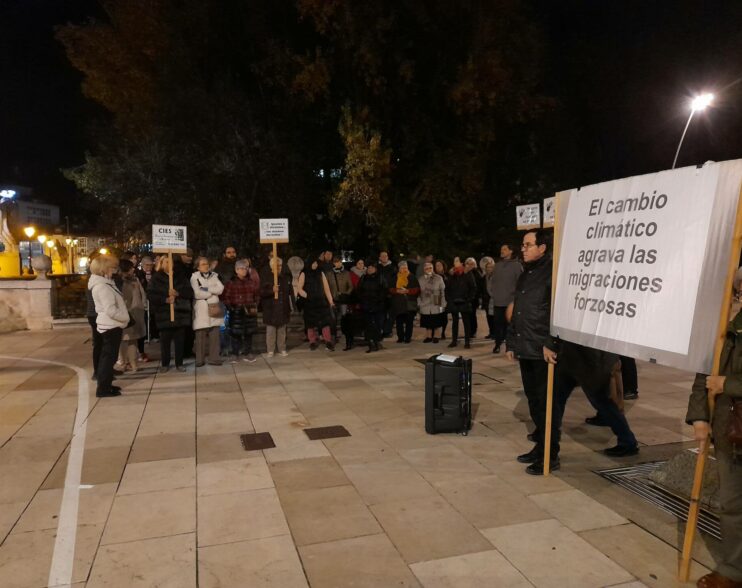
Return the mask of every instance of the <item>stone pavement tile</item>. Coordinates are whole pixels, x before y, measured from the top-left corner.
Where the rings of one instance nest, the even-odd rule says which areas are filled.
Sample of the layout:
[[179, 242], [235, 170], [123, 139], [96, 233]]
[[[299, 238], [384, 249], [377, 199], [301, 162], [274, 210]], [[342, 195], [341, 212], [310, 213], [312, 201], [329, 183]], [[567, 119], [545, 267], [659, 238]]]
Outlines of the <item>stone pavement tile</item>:
[[241, 492], [204, 496], [198, 497], [198, 547], [290, 534], [275, 489], [269, 488]]
[[424, 501], [417, 499], [379, 504], [369, 507], [407, 563], [424, 561], [468, 553], [488, 550], [492, 547], [486, 539], [441, 497]]
[[533, 495], [529, 498], [553, 517], [572, 530], [577, 532], [587, 530], [626, 524], [627, 520], [610, 509], [604, 506], [577, 489]]
[[197, 465], [197, 490], [198, 496], [204, 496], [260, 489], [274, 487], [274, 482], [265, 460], [261, 455], [255, 453], [255, 457], [248, 457], [241, 459], [204, 463]]
[[[11, 533], [0, 547], [0, 584], [5, 588], [46, 587], [55, 544], [56, 528], [22, 533]], [[73, 568], [71, 578], [73, 582], [82, 582], [86, 580], [97, 549], [102, 530], [102, 525], [82, 525], [77, 527]]]
[[127, 465], [117, 495], [123, 495], [175, 489], [196, 486], [196, 469], [195, 458], [182, 458], [180, 459], [166, 460], [149, 462], [131, 463]]
[[396, 418], [408, 416], [405, 410], [400, 407], [398, 402], [389, 400], [386, 398], [382, 397], [377, 399], [348, 403], [349, 407], [367, 424], [370, 425]]
[[669, 429], [648, 421], [636, 419], [630, 419], [631, 428], [639, 442], [648, 445], [658, 445], [692, 440], [692, 429], [679, 421], [673, 429]]
[[33, 391], [41, 389], [58, 389], [65, 385], [71, 378], [76, 378], [76, 374], [72, 369], [60, 366], [43, 367], [37, 370], [29, 377], [16, 386], [14, 390], [25, 391]]
[[241, 434], [255, 432], [253, 426], [250, 416], [246, 409], [242, 409], [244, 410], [231, 412], [219, 412], [199, 414], [197, 422], [197, 431], [199, 435], [204, 435], [234, 433]]
[[[505, 461], [492, 465], [487, 464], [489, 470], [516, 488], [520, 492], [527, 495], [571, 489], [571, 486], [564, 481], [560, 479], [558, 474], [553, 474], [547, 477], [539, 476], [533, 476], [525, 473], [526, 465], [514, 461]], [[564, 470], [565, 466], [563, 463], [562, 467]]]
[[114, 422], [107, 420], [91, 419], [86, 428], [85, 445], [85, 450], [106, 447], [130, 446], [137, 434], [139, 423], [135, 421], [119, 422]]
[[[51, 529], [57, 529], [62, 500], [63, 490], [58, 489], [38, 491], [13, 530], [14, 533]], [[113, 483], [80, 489], [80, 496], [77, 521], [78, 525], [101, 525], [105, 524], [114, 499], [117, 485]]]
[[371, 428], [381, 439], [399, 451], [404, 450], [428, 447], [436, 447], [450, 442], [450, 437], [443, 435], [428, 435], [424, 429], [424, 422], [407, 414], [401, 417], [390, 419], [380, 423], [373, 424]]
[[9, 465], [24, 465], [35, 462], [55, 462], [63, 452], [69, 441], [69, 436], [62, 437], [40, 438], [26, 438], [12, 437], [0, 450], [0, 466]]
[[196, 528], [196, 508], [195, 487], [130, 495], [116, 497], [101, 543], [104, 545], [194, 532]]
[[[579, 535], [590, 544], [604, 553], [648, 586], [655, 587], [677, 587], [677, 575], [679, 555], [676, 549], [634, 524], [627, 524], [622, 526], [585, 531]], [[693, 585], [703, 575], [710, 571], [693, 560], [690, 575]]]
[[381, 529], [353, 487], [349, 485], [280, 493], [281, 503], [297, 546], [349, 538], [379, 533]]
[[24, 501], [22, 502], [18, 502], [2, 504], [0, 506], [0, 545], [5, 538], [19, 519], [29, 502]]
[[138, 431], [138, 436], [147, 436], [163, 434], [186, 433], [194, 434], [196, 430], [196, 420], [195, 409], [170, 411], [161, 409], [155, 410], [148, 408], [145, 412]]
[[435, 470], [457, 472], [469, 472], [486, 474], [487, 470], [475, 460], [468, 456], [463, 451], [452, 445], [448, 444], [435, 447], [430, 447], [407, 450], [402, 450], [398, 453], [416, 469]]
[[372, 588], [393, 586], [398, 587], [417, 587], [419, 584], [386, 535], [384, 533], [305, 546], [299, 549], [302, 561], [311, 585], [326, 588], [344, 588], [350, 586], [357, 588]]
[[197, 439], [197, 458], [199, 464], [244, 458], [250, 456], [252, 452], [247, 452], [242, 445], [239, 433], [229, 433], [227, 434], [199, 435]]
[[332, 457], [319, 457], [279, 462], [270, 464], [270, 473], [279, 492], [314, 489], [348, 485], [350, 482], [341, 468]]
[[200, 415], [215, 412], [228, 412], [245, 410], [245, 402], [238, 386], [234, 384], [234, 391], [224, 392], [203, 392], [199, 391], [197, 395], [197, 413]]
[[[81, 484], [90, 485], [97, 485], [109, 483], [119, 483], [130, 451], [129, 445], [121, 447], [104, 447], [91, 449], [84, 451], [81, 479]], [[69, 454], [69, 448], [61, 457], [43, 482], [42, 489], [64, 488], [65, 478]]]
[[293, 461], [302, 459], [330, 457], [330, 453], [322, 441], [310, 441], [299, 427], [289, 429], [284, 426], [280, 428], [269, 429], [277, 446], [263, 451], [266, 459], [269, 463], [276, 463], [286, 461]]
[[290, 535], [279, 536], [198, 548], [198, 569], [199, 587], [204, 588], [304, 588], [308, 586], [301, 563]]
[[[71, 437], [74, 423], [75, 413], [76, 406], [63, 411], [61, 410], [55, 413], [47, 412], [43, 413], [39, 412], [28, 420], [24, 425], [15, 432], [15, 437], [33, 437], [37, 438], [52, 437]], [[2, 425], [0, 425], [0, 437], [2, 437]]]
[[551, 518], [548, 514], [514, 487], [495, 475], [490, 475], [473, 479], [460, 479], [435, 484], [436, 488], [445, 499], [472, 524], [479, 529], [503, 526]]
[[495, 549], [479, 552], [430, 561], [414, 563], [409, 566], [417, 578], [425, 588], [468, 588], [478, 586], [501, 586], [509, 588], [532, 588], [532, 584]]
[[0, 506], [8, 503], [23, 502], [29, 502], [46, 477], [51, 465], [47, 463], [40, 462], [36, 463], [7, 465], [0, 466]]
[[195, 439], [195, 433], [174, 433], [169, 434], [142, 436], [137, 436], [134, 442], [128, 461], [130, 463], [137, 463], [151, 461], [157, 461], [193, 457], [196, 455]]
[[403, 469], [397, 467], [385, 468], [381, 465], [375, 468], [370, 468], [365, 465], [350, 465], [344, 467], [345, 472], [367, 505], [377, 504], [385, 502], [417, 499], [423, 501], [438, 497], [436, 490], [418, 473], [408, 466]]
[[399, 457], [396, 451], [371, 430], [367, 428], [360, 430], [354, 431], [351, 437], [331, 439], [324, 440], [323, 442], [329, 451], [342, 466], [346, 465], [372, 463], [393, 460]]
[[546, 520], [484, 530], [483, 532], [504, 556], [531, 582], [538, 587], [568, 586], [572, 588], [592, 588], [611, 585], [634, 580], [633, 576], [579, 536], [554, 519]]
[[193, 588], [197, 587], [196, 572], [196, 556], [195, 533], [179, 535], [101, 546], [97, 555], [86, 588], [108, 588], [112, 586], [139, 588]]

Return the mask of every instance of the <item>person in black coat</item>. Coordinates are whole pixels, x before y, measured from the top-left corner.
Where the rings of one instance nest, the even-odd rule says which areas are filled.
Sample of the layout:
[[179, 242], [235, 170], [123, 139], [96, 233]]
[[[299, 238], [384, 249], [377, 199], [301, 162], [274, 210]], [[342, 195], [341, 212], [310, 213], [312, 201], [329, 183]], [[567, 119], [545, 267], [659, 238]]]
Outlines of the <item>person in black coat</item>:
[[477, 288], [474, 276], [471, 272], [466, 272], [460, 258], [456, 257], [446, 287], [446, 299], [448, 303], [448, 310], [452, 318], [452, 339], [448, 347], [452, 348], [458, 346], [459, 322], [459, 315], [464, 325], [465, 348], [470, 348], [471, 330], [471, 317], [473, 310], [473, 305], [477, 292]]
[[394, 323], [395, 316], [391, 308], [391, 299], [388, 293], [389, 289], [395, 287], [396, 282], [397, 266], [391, 261], [387, 251], [381, 251], [379, 254], [378, 264], [376, 264], [377, 272], [386, 292], [385, 309], [385, 319], [383, 327], [383, 337], [388, 338], [392, 336], [392, 330]]
[[365, 316], [365, 336], [368, 347], [367, 353], [379, 350], [384, 328], [387, 296], [387, 289], [380, 273], [377, 269], [376, 260], [368, 260], [366, 273], [360, 280], [357, 287], [358, 299]]
[[[185, 334], [185, 330], [192, 327], [192, 308], [193, 292], [190, 282], [190, 277], [182, 272], [174, 273], [173, 280], [173, 289], [169, 289], [169, 260], [167, 256], [162, 256], [159, 261], [157, 270], [153, 275], [147, 291], [147, 295], [150, 305], [150, 312], [154, 315], [156, 324], [160, 333], [161, 372], [168, 372], [171, 356], [171, 343], [174, 344], [176, 369], [182, 372], [186, 370], [183, 365]], [[174, 321], [170, 317], [170, 303], [174, 303]]]
[[[525, 269], [518, 279], [513, 306], [512, 317], [507, 336], [507, 358], [511, 361], [518, 360], [525, 394], [528, 401], [530, 415], [535, 427], [533, 438], [536, 444], [531, 451], [517, 457], [519, 462], [529, 464], [525, 472], [536, 475], [543, 474], [545, 416], [548, 366], [544, 358], [544, 347], [551, 343], [550, 324], [552, 265], [550, 236], [544, 229], [525, 233], [522, 248]], [[552, 421], [550, 467], [553, 471], [559, 468], [559, 441], [558, 424], [561, 420], [558, 402], [554, 402], [554, 412]]]

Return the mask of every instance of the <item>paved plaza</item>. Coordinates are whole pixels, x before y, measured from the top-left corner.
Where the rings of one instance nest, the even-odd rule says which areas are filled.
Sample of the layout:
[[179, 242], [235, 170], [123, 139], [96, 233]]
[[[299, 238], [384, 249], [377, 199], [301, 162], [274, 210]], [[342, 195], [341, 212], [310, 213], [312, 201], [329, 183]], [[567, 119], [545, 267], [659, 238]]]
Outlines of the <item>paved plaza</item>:
[[[153, 363], [137, 374], [118, 379], [124, 396], [97, 400], [87, 379], [91, 372], [89, 328], [68, 327], [46, 332], [0, 334], [0, 586], [30, 588], [49, 586], [247, 587], [539, 587], [572, 588], [674, 586], [683, 527], [676, 519], [595, 474], [594, 470], [667, 458], [693, 445], [683, 421], [692, 374], [640, 363], [640, 400], [627, 402], [627, 416], [643, 448], [636, 458], [613, 460], [597, 452], [615, 442], [608, 429], [585, 426], [584, 418], [594, 413], [578, 390], [566, 408], [561, 470], [547, 478], [528, 476], [514, 458], [533, 446], [526, 440], [528, 415], [517, 366], [491, 354], [491, 344], [479, 338], [465, 354], [474, 360], [475, 423], [469, 436], [425, 434], [423, 426], [423, 359], [444, 348], [415, 341], [408, 346], [390, 342], [380, 353], [310, 351], [306, 345], [290, 350], [289, 357], [259, 358], [255, 364], [244, 363], [157, 374]], [[335, 425], [346, 427], [350, 437], [311, 441], [302, 429]], [[697, 541], [693, 581], [712, 565], [712, 541]], [[246, 452], [240, 434], [270, 432], [275, 448]]]

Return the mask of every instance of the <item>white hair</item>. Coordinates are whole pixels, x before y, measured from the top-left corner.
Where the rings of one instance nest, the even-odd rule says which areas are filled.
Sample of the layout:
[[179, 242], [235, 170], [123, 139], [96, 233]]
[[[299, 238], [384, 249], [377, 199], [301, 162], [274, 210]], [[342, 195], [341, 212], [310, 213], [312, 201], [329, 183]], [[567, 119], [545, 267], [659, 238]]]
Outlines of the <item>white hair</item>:
[[398, 263], [398, 268], [407, 267], [408, 267], [408, 262], [403, 260]]

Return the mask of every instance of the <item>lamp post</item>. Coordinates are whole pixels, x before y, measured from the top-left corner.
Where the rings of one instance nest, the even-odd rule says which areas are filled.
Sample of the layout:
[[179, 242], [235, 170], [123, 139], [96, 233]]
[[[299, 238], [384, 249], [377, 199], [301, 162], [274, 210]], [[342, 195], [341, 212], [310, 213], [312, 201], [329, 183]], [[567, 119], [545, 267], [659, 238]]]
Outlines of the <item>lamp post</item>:
[[36, 230], [33, 226], [28, 226], [23, 229], [23, 231], [29, 240], [28, 241], [28, 266], [29, 274], [33, 274], [32, 263], [32, 259], [31, 240], [35, 234]]
[[714, 98], [714, 95], [709, 93], [705, 93], [694, 98], [691, 103], [691, 111], [679, 142], [671, 169], [675, 169], [680, 150], [685, 136], [691, 121], [696, 111], [703, 111], [710, 105]]

